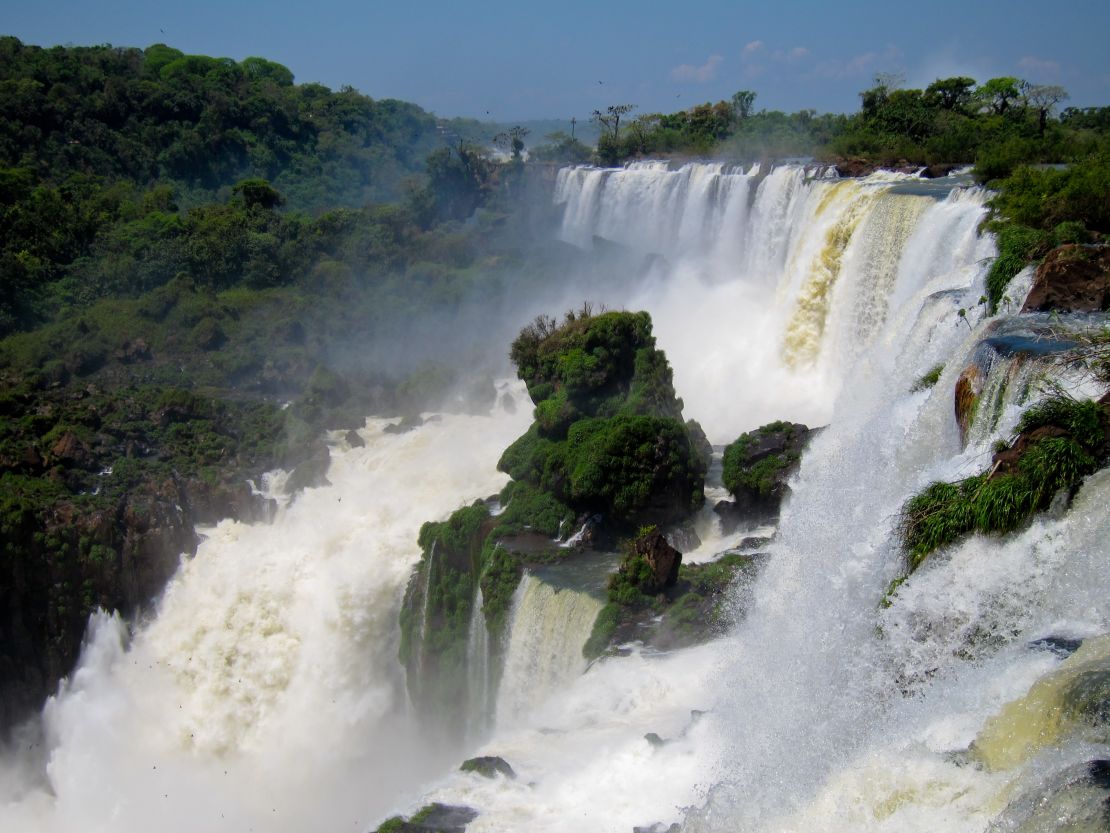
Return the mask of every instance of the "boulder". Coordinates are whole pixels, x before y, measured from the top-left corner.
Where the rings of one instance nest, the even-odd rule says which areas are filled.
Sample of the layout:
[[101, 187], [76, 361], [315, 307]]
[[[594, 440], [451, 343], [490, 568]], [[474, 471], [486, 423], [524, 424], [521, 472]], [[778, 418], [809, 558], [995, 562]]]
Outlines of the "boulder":
[[498, 756], [480, 756], [465, 760], [459, 770], [463, 772], [473, 772], [483, 777], [492, 779], [499, 775], [515, 780], [516, 775], [511, 766], [502, 758]]
[[963, 164], [955, 163], [935, 163], [925, 167], [921, 174], [923, 178], [933, 179], [948, 176], [954, 171], [964, 166]]
[[966, 444], [969, 431], [974, 420], [978, 404], [985, 382], [985, 376], [978, 366], [973, 364], [966, 368], [961, 374], [956, 383], [954, 394], [954, 413], [960, 432], [961, 442]]
[[1021, 312], [1046, 311], [1093, 312], [1110, 310], [1110, 245], [1104, 244], [1087, 245], [1079, 244], [1066, 244], [1052, 250], [1037, 269], [1032, 286]]
[[73, 431], [64, 432], [50, 449], [51, 457], [56, 461], [66, 465], [81, 468], [87, 468], [95, 463], [89, 449]]
[[742, 435], [724, 450], [722, 477], [724, 485], [736, 499], [732, 507], [722, 506], [715, 507], [725, 526], [733, 529], [741, 521], [762, 521], [776, 518], [782, 500], [788, 492], [787, 481], [797, 470], [802, 452], [815, 432], [803, 424], [780, 422], [768, 424]]
[[673, 586], [677, 581], [682, 558], [682, 554], [668, 543], [664, 535], [656, 528], [632, 542], [635, 555], [642, 557], [650, 569], [650, 577], [641, 583], [640, 590], [646, 594], [651, 595]]

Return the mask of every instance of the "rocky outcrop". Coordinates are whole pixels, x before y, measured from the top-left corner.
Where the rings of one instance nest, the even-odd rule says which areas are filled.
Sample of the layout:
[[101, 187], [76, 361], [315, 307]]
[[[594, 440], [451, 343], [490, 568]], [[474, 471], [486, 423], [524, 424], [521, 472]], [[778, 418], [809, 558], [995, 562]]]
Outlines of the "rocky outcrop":
[[966, 444], [969, 431], [974, 421], [980, 397], [982, 393], [985, 381], [984, 375], [977, 365], [971, 365], [962, 372], [957, 381], [954, 392], [954, 412], [962, 443]]
[[481, 756], [468, 759], [460, 766], [460, 771], [474, 773], [486, 778], [492, 779], [499, 775], [512, 779], [516, 779], [516, 774], [510, 765], [502, 758], [498, 756]]
[[921, 164], [916, 164], [904, 159], [897, 160], [890, 164], [883, 164], [875, 160], [858, 157], [841, 157], [833, 160], [833, 164], [840, 176], [845, 177], [863, 177], [879, 170], [887, 170], [902, 173], [915, 173], [922, 168]]
[[1045, 311], [1090, 312], [1110, 310], [1110, 245], [1104, 244], [1091, 245], [1067, 244], [1052, 250], [1037, 269], [1032, 286], [1021, 312]]
[[725, 449], [723, 461], [722, 478], [724, 485], [734, 497], [733, 505], [717, 505], [715, 509], [726, 525], [734, 527], [743, 520], [750, 521], [772, 520], [777, 516], [782, 500], [788, 491], [788, 480], [796, 472], [803, 451], [816, 430], [798, 423], [774, 422], [742, 435]]
[[653, 595], [675, 585], [678, 577], [683, 555], [671, 545], [657, 527], [637, 538], [632, 545], [634, 556], [640, 557], [649, 568], [640, 582], [640, 591], [648, 595]]
[[732, 620], [737, 607], [724, 605], [725, 596], [740, 576], [753, 577], [765, 558], [757, 553], [728, 552], [711, 562], [689, 565], [681, 565], [681, 554], [668, 544], [661, 533], [653, 527], [627, 543], [617, 572], [610, 576], [607, 587], [607, 603], [599, 613], [583, 652], [589, 660], [614, 651], [621, 645], [635, 641], [664, 651], [701, 643], [721, 634]]

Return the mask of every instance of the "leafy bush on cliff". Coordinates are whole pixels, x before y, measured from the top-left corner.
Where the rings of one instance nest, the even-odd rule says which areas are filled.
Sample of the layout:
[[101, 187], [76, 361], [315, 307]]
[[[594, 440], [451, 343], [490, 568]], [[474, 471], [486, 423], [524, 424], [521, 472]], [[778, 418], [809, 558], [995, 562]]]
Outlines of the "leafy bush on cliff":
[[700, 427], [681, 423], [681, 402], [674, 393], [672, 374], [664, 354], [656, 349], [648, 313], [606, 312], [595, 315], [587, 308], [569, 313], [561, 325], [544, 315], [524, 329], [512, 345], [511, 357], [535, 404], [535, 424], [505, 451], [498, 466], [516, 480], [531, 484], [578, 511], [603, 512], [619, 521], [634, 522], [638, 519], [670, 520], [700, 505], [705, 468]]
[[910, 570], [916, 569], [931, 552], [954, 543], [969, 533], [1002, 534], [1019, 528], [1035, 512], [1046, 509], [1059, 491], [1073, 492], [1085, 477], [1097, 470], [1105, 461], [1106, 411], [1094, 401], [1078, 401], [1057, 393], [1028, 409], [1019, 422], [1017, 439], [999, 449], [991, 470], [954, 483], [936, 482], [903, 504], [898, 530], [910, 561]]

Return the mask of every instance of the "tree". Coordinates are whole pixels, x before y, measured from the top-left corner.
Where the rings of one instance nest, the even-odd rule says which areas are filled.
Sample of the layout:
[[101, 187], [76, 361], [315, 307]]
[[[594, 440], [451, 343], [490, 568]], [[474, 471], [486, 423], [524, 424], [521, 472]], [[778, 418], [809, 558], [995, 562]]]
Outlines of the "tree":
[[622, 116], [626, 115], [635, 109], [636, 105], [629, 104], [609, 105], [605, 113], [595, 109], [592, 114], [592, 120], [601, 125], [604, 129], [608, 131], [610, 136], [615, 142], [619, 137], [620, 120]]
[[899, 89], [904, 82], [904, 77], [898, 73], [877, 73], [873, 79], [873, 87], [860, 93], [861, 101], [861, 111], [865, 117], [874, 117], [886, 102], [891, 93]]
[[257, 206], [266, 209], [272, 209], [281, 206], [285, 202], [284, 198], [277, 190], [273, 188], [267, 180], [255, 178], [243, 180], [233, 186], [232, 192], [242, 197], [244, 205], [249, 208]]
[[511, 154], [513, 161], [519, 161], [524, 147], [524, 138], [530, 133], [530, 129], [520, 126], [514, 126], [507, 131], [495, 135], [493, 140], [494, 144], [506, 152]]
[[995, 115], [1002, 116], [1010, 109], [1012, 104], [1021, 98], [1021, 81], [1015, 77], [1005, 76], [988, 80], [974, 91], [974, 99]]
[[1037, 111], [1038, 119], [1039, 135], [1043, 137], [1046, 129], [1048, 118], [1054, 108], [1062, 101], [1067, 100], [1070, 96], [1063, 87], [1055, 85], [1034, 85], [1023, 83], [1022, 90], [1025, 105]]
[[960, 76], [943, 79], [938, 79], [928, 86], [925, 91], [926, 103], [931, 106], [950, 111], [963, 111], [970, 102], [972, 97], [972, 89], [975, 85], [975, 80], [969, 77]]
[[745, 119], [750, 115], [756, 96], [755, 92], [746, 90], [742, 90], [733, 94], [731, 98], [731, 107], [736, 120]]

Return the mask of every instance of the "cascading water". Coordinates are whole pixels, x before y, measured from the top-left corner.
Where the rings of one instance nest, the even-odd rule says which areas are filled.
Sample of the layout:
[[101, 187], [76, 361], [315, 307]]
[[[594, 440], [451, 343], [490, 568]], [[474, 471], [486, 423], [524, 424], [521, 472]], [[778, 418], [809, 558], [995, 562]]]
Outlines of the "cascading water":
[[587, 668], [582, 650], [603, 603], [587, 593], [550, 584], [526, 573], [515, 595], [502, 677], [497, 700], [496, 718], [498, 726], [507, 726], [517, 722], [547, 697], [570, 682]]
[[[1022, 753], [976, 757], [975, 743], [988, 746], [990, 720], [1066, 660], [1044, 646], [1110, 632], [1110, 474], [1091, 476], [1067, 512], [1047, 513], [1005, 539], [976, 536], [931, 557], [881, 605], [905, 564], [894, 533], [901, 503], [932, 480], [963, 478], [988, 466], [992, 441], [1013, 429], [1021, 410], [1040, 395], [1035, 362], [996, 347], [985, 364], [980, 341], [1014, 335], [978, 303], [993, 242], [977, 234], [986, 195], [973, 187], [925, 188], [910, 178], [884, 174], [845, 183], [786, 165], [766, 173], [718, 165], [649, 163], [618, 170], [565, 169], [556, 184], [564, 240], [588, 248], [596, 235], [627, 246], [643, 271], [618, 292], [598, 283], [596, 302], [650, 311], [686, 409], [718, 444], [776, 418], [828, 426], [805, 453], [763, 571], [745, 596], [745, 618], [726, 638], [664, 656], [637, 649], [586, 668], [580, 649], [600, 602], [529, 576], [517, 590], [493, 725], [479, 754], [501, 754], [519, 774], [516, 780], [444, 773], [459, 761], [397, 761], [395, 750], [420, 748], [401, 715], [394, 621], [420, 523], [497, 489], [493, 464], [530, 416], [452, 417], [391, 438], [370, 422], [367, 448], [337, 452], [328, 487], [302, 494], [270, 528], [221, 523], [173, 582], [155, 620], [128, 645], [118, 619], [98, 621], [78, 673], [46, 711], [49, 786], [0, 797], [0, 824], [11, 830], [366, 829], [390, 811], [408, 812], [429, 800], [468, 804], [481, 812], [468, 831], [614, 831], [682, 821], [689, 831], [1049, 831], [1036, 792], [1082, 782], [1092, 757], [1110, 758], [1105, 738], [1080, 733]], [[966, 437], [953, 416], [953, 391], [962, 372], [979, 362], [984, 368], [978, 411]], [[470, 623], [471, 691], [490, 683], [485, 627], [478, 616]], [[940, 363], [945, 367], [933, 389], [913, 392], [914, 382]], [[1077, 393], [1092, 393], [1084, 379], [1061, 377]], [[1089, 807], [1084, 785], [1065, 804]], [[711, 549], [728, 543], [712, 532], [701, 537]]]
[[15, 831], [215, 831], [335, 829], [363, 830], [388, 809], [397, 796], [443, 766], [435, 754], [422, 752], [420, 729], [406, 715], [403, 674], [397, 658], [399, 607], [404, 586], [420, 554], [414, 533], [428, 517], [444, 516], [474, 495], [496, 492], [506, 481], [493, 467], [502, 449], [526, 428], [529, 414], [499, 412], [489, 417], [446, 416], [403, 434], [385, 433], [386, 422], [372, 419], [361, 433], [365, 448], [334, 446], [328, 486], [303, 492], [269, 525], [250, 526], [227, 521], [208, 531], [195, 557], [183, 563], [159, 605], [157, 617], [130, 640], [119, 618], [102, 617], [94, 623], [79, 671], [45, 710], [48, 784], [39, 784], [15, 770], [0, 772], [0, 829]]
[[491, 719], [491, 663], [489, 635], [482, 609], [484, 605], [483, 595], [479, 586], [472, 609], [468, 635], [467, 658], [468, 683], [467, 687], [470, 709], [468, 717], [468, 730], [473, 737], [483, 737], [487, 732]]

